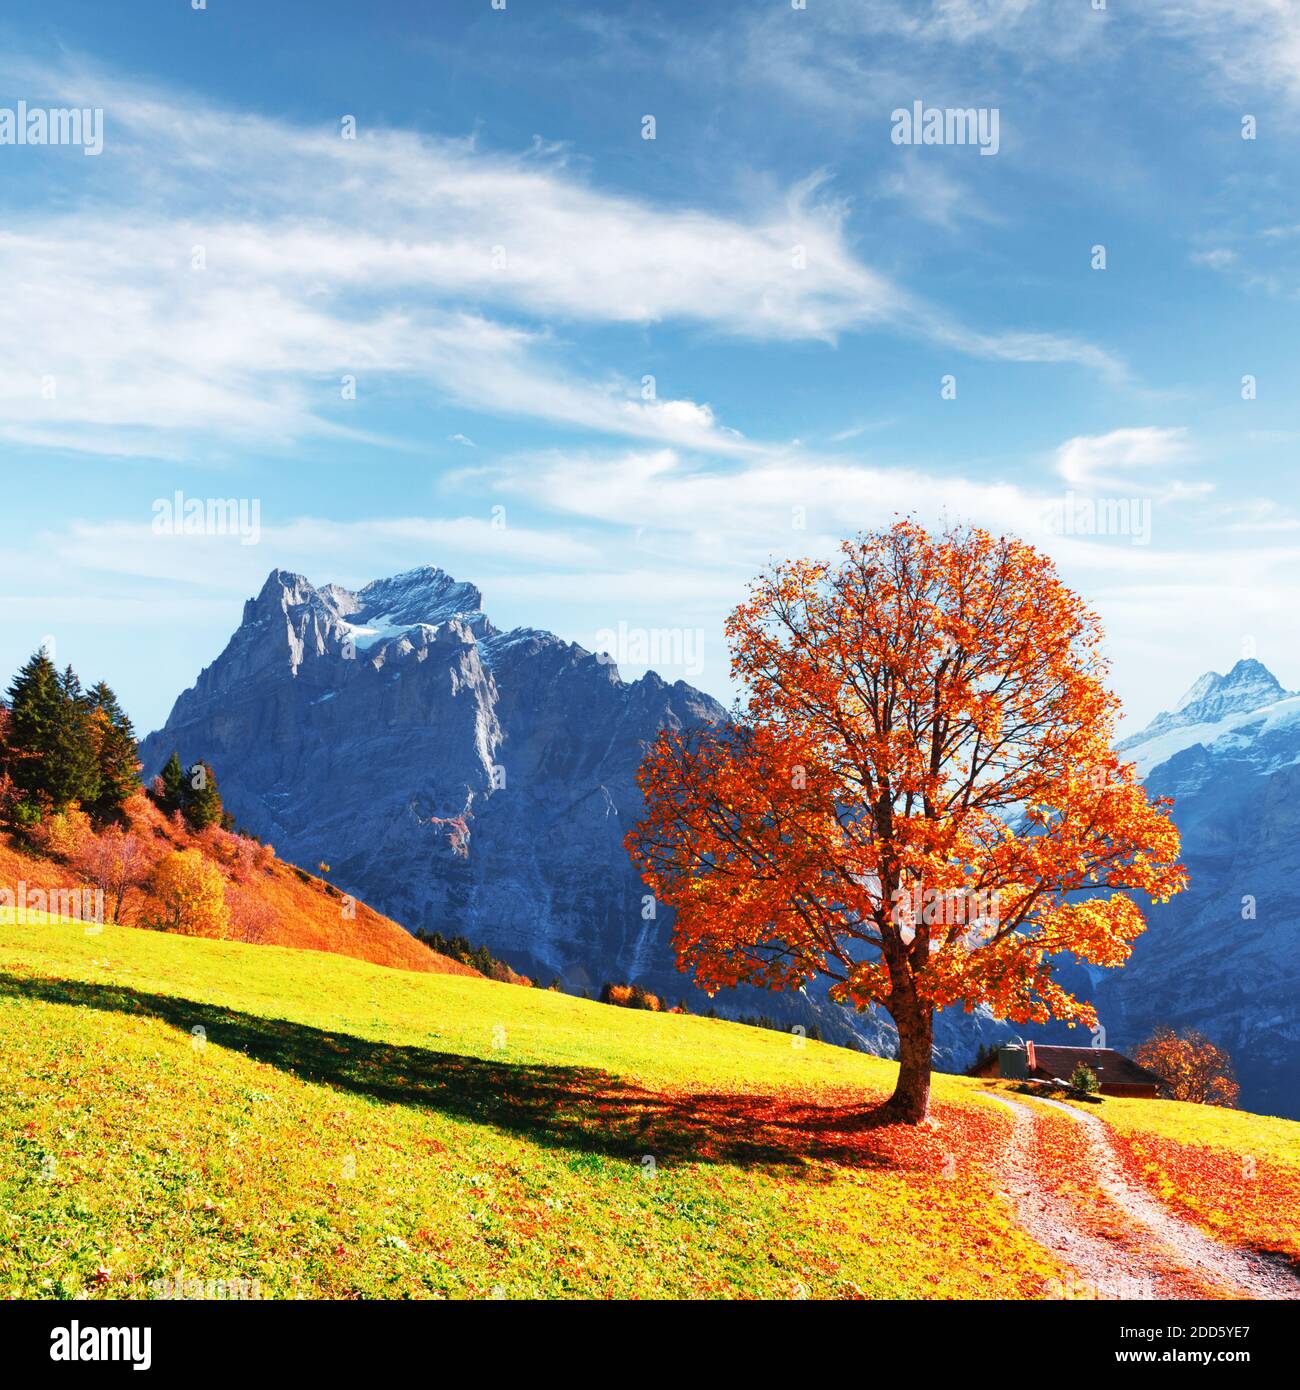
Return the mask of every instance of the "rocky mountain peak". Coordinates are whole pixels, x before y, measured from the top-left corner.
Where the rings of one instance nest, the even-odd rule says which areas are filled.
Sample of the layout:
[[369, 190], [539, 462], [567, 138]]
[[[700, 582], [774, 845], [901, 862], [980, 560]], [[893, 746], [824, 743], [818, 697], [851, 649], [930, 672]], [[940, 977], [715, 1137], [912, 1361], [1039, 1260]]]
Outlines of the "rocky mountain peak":
[[482, 611], [482, 596], [474, 584], [459, 582], [438, 567], [426, 566], [368, 583], [355, 591], [334, 583], [317, 586], [300, 574], [280, 568], [271, 571], [256, 597], [246, 602], [241, 625], [227, 653], [241, 659], [217, 663], [227, 667], [225, 675], [239, 679], [266, 666], [287, 663], [295, 675], [306, 662], [320, 659], [335, 661], [359, 652], [378, 654], [388, 643], [423, 646], [436, 631], [451, 623], [467, 642], [488, 637], [496, 632]]
[[1286, 697], [1288, 693], [1266, 667], [1255, 658], [1239, 660], [1225, 676], [1212, 671], [1201, 676], [1179, 701], [1175, 712], [1182, 714], [1194, 714], [1198, 722], [1221, 718], [1224, 714], [1252, 710]]
[[682, 991], [671, 948], [671, 912], [655, 907], [626, 853], [624, 838], [643, 810], [636, 769], [659, 731], [721, 721], [726, 711], [702, 691], [652, 675], [624, 683], [613, 663], [540, 628], [497, 632], [483, 613], [479, 589], [432, 566], [351, 588], [314, 585], [287, 570], [274, 570], [225, 649], [177, 701], [166, 727], [143, 742], [140, 757], [150, 775], [178, 748], [184, 758], [205, 756], [218, 771], [224, 801], [240, 824], [268, 840], [292, 864], [330, 863], [339, 890], [386, 904], [404, 925], [469, 936], [532, 973], [593, 993], [603, 980], [643, 980], [656, 989]]
[[280, 608], [299, 605], [308, 601], [316, 594], [316, 589], [303, 575], [277, 568], [271, 571], [256, 598], [248, 601], [246, 611], [251, 608], [260, 612], [269, 606]]
[[1124, 741], [1119, 747], [1128, 748], [1175, 729], [1220, 721], [1231, 714], [1245, 713], [1265, 707], [1288, 697], [1289, 693], [1263, 663], [1252, 658], [1238, 660], [1226, 675], [1213, 671], [1206, 672], [1190, 687], [1172, 711], [1161, 712], [1145, 729]]
[[480, 591], [472, 583], [458, 582], [438, 567], [426, 566], [372, 581], [355, 592], [357, 606], [354, 616], [363, 621], [367, 618], [384, 619], [391, 625], [420, 623], [434, 625], [454, 618], [464, 621], [473, 628], [477, 619], [480, 627], [485, 625]]

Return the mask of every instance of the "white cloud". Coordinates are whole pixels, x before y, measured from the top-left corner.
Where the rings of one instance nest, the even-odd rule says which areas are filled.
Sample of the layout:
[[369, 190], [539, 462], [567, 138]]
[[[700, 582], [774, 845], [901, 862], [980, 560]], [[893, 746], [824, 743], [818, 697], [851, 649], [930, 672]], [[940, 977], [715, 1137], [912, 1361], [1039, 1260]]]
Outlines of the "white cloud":
[[923, 156], [935, 151], [926, 151], [919, 157], [910, 157], [902, 171], [887, 176], [882, 184], [883, 193], [904, 205], [914, 216], [950, 231], [964, 221], [994, 223], [1002, 220], [983, 204], [969, 186]]
[[[998, 52], [1012, 55], [1020, 68], [1095, 59], [1098, 48], [1110, 49], [1110, 59], [1122, 45], [1164, 46], [1163, 61], [1172, 60], [1166, 46], [1171, 38], [1189, 48], [1199, 69], [1237, 90], [1257, 89], [1262, 83], [1293, 98], [1300, 97], [1300, 7], [1295, 0], [1251, 0], [1247, 5], [1215, 0], [1167, 0], [1106, 11], [1060, 0], [824, 0], [807, 12], [814, 22], [799, 28], [768, 17], [754, 23], [751, 67], [810, 104], [858, 106], [867, 102], [875, 57], [867, 57], [883, 43], [892, 43], [924, 65], [915, 71], [959, 79]], [[895, 74], [908, 69], [908, 57], [891, 53]]]
[[1050, 535], [1047, 497], [1036, 497], [1010, 484], [977, 481], [919, 470], [876, 467], [839, 457], [793, 452], [786, 456], [771, 454], [730, 467], [697, 464], [669, 448], [608, 454], [542, 453], [518, 460], [498, 477], [497, 488], [563, 515], [621, 528], [641, 545], [657, 545], [673, 564], [721, 566], [740, 575], [761, 566], [773, 551], [829, 553], [843, 536], [889, 523], [899, 514], [914, 511], [932, 520], [973, 521], [995, 531], [1042, 537]]
[[1235, 264], [1238, 258], [1236, 252], [1228, 248], [1214, 248], [1203, 251], [1192, 252], [1189, 259], [1192, 264], [1215, 270], [1224, 270]]
[[95, 588], [84, 576], [115, 575], [243, 596], [257, 591], [271, 568], [284, 568], [303, 573], [319, 582], [360, 583], [435, 560], [441, 566], [468, 579], [494, 569], [514, 570], [537, 566], [581, 568], [601, 559], [601, 551], [581, 538], [558, 530], [542, 530], [512, 523], [496, 524], [488, 517], [429, 518], [414, 516], [343, 522], [305, 516], [276, 521], [263, 515], [256, 544], [244, 545], [238, 535], [156, 534], [149, 523], [73, 521], [60, 531], [37, 538], [39, 552], [57, 558], [61, 570], [82, 575], [82, 591]]
[[1048, 61], [1070, 61], [1103, 45], [1111, 33], [1105, 12], [1080, 13], [1078, 7], [1055, 0], [818, 0], [793, 21], [779, 9], [753, 11], [742, 39], [744, 75], [829, 118], [859, 123], [865, 113], [879, 114], [882, 90], [919, 95], [928, 90], [954, 90], [969, 85], [973, 75], [986, 76], [990, 67], [1009, 55], [1021, 71]]
[[[483, 153], [473, 143], [363, 127], [357, 139], [170, 99], [81, 69], [24, 74], [62, 99], [104, 106], [113, 203], [11, 215], [0, 238], [0, 357], [15, 366], [0, 378], [0, 431], [13, 439], [60, 448], [181, 455], [194, 435], [285, 444], [306, 434], [353, 432], [343, 378], [355, 376], [357, 396], [395, 382], [425, 387], [474, 410], [522, 415], [600, 432], [734, 453], [747, 446], [702, 403], [687, 399], [644, 402], [628, 380], [586, 380], [570, 368], [564, 325], [680, 323], [748, 339], [825, 340], [852, 331], [881, 329], [926, 337], [983, 357], [1116, 367], [1104, 351], [1064, 336], [970, 330], [861, 261], [847, 243], [845, 204], [828, 196], [820, 176], [746, 216], [667, 207], [593, 188], [551, 151], [515, 156]], [[204, 212], [239, 189], [240, 217]]]
[[1186, 496], [1206, 490], [1209, 485], [1172, 482], [1165, 476], [1172, 467], [1188, 462], [1193, 456], [1185, 428], [1147, 427], [1116, 429], [1103, 435], [1074, 437], [1056, 450], [1056, 472], [1070, 484], [1087, 488], [1124, 488], [1141, 491], [1172, 490]]
[[1250, 534], [1287, 533], [1300, 530], [1300, 516], [1272, 499], [1255, 499], [1225, 509], [1226, 530], [1233, 533]]
[[1294, 0], [1252, 0], [1246, 5], [1225, 4], [1220, 0], [1168, 0], [1143, 9], [1144, 24], [1192, 43], [1203, 62], [1236, 91], [1258, 90], [1261, 84], [1282, 91], [1290, 99], [1300, 99], [1300, 5]]

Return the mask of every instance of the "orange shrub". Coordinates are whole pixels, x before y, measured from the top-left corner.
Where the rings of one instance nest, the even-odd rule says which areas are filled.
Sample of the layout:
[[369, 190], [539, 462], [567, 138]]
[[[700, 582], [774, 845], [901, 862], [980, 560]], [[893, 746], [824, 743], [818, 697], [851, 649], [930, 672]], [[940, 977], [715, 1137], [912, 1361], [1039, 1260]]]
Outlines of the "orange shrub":
[[650, 1011], [659, 1012], [663, 1010], [663, 1005], [659, 997], [646, 991], [640, 985], [622, 985], [607, 983], [604, 987], [600, 997], [602, 1002], [621, 1007], [642, 1009]]
[[225, 884], [225, 899], [230, 915], [230, 936], [236, 940], [253, 944], [264, 944], [276, 941], [279, 916], [264, 894], [255, 887], [237, 880]]
[[230, 934], [230, 913], [225, 896], [225, 881], [220, 869], [195, 848], [170, 853], [158, 864], [153, 874], [152, 885], [157, 911], [155, 925], [162, 929], [194, 936], [224, 937]]
[[70, 861], [86, 881], [104, 894], [111, 918], [114, 922], [124, 922], [124, 905], [130, 892], [143, 886], [147, 878], [150, 865], [141, 837], [132, 830], [126, 832], [115, 824], [97, 835], [91, 834], [83, 837]]
[[30, 838], [38, 850], [43, 854], [67, 860], [73, 859], [87, 840], [94, 837], [88, 816], [75, 805], [66, 810], [48, 815], [30, 832]]
[[1171, 1098], [1182, 1101], [1235, 1108], [1239, 1093], [1230, 1056], [1199, 1031], [1189, 1029], [1179, 1034], [1167, 1026], [1158, 1026], [1150, 1039], [1139, 1046], [1134, 1053], [1134, 1060], [1161, 1078]]

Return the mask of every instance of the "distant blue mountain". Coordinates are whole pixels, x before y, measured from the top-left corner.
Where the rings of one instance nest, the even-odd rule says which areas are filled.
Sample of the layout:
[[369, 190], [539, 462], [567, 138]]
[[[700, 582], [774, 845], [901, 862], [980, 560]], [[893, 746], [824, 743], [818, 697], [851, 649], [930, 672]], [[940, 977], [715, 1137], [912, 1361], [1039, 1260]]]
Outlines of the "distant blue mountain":
[[1243, 1108], [1300, 1119], [1300, 695], [1288, 693], [1259, 661], [1243, 659], [1224, 676], [1210, 671], [1193, 685], [1178, 706], [1120, 745], [1153, 794], [1172, 797], [1190, 880], [1188, 891], [1148, 911], [1149, 926], [1123, 971], [1106, 972], [1095, 993], [1111, 1046], [1133, 1046], [1160, 1023], [1196, 1028], [1228, 1049], [1237, 1062]]

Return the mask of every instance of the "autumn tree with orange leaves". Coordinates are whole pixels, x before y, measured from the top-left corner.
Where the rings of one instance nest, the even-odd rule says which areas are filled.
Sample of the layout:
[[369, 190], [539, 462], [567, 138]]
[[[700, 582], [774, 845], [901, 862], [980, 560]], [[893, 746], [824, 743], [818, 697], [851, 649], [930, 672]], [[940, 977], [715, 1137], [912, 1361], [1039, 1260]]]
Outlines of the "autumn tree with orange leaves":
[[1134, 1051], [1134, 1060], [1160, 1077], [1170, 1098], [1182, 1101], [1234, 1108], [1240, 1095], [1230, 1056], [1199, 1031], [1190, 1029], [1179, 1034], [1166, 1025], [1155, 1028], [1151, 1037]]
[[743, 693], [729, 725], [662, 732], [638, 773], [648, 809], [626, 844], [649, 886], [676, 911], [674, 943], [679, 965], [709, 991], [742, 983], [788, 990], [826, 976], [838, 1002], [885, 1007], [897, 1027], [900, 1069], [885, 1117], [915, 1124], [928, 1114], [934, 1010], [987, 1004], [999, 1017], [1025, 1022], [1056, 1018], [1094, 1026], [1095, 1011], [1053, 979], [1053, 961], [1064, 955], [1107, 967], [1122, 964], [1145, 923], [1131, 890], [1162, 901], [1186, 885], [1167, 801], [1152, 801], [1111, 748], [1117, 701], [1105, 686], [1099, 621], [1059, 579], [1050, 560], [1022, 542], [963, 527], [935, 537], [910, 520], [844, 544], [837, 564], [794, 560], [769, 569], [727, 621], [733, 673]]

